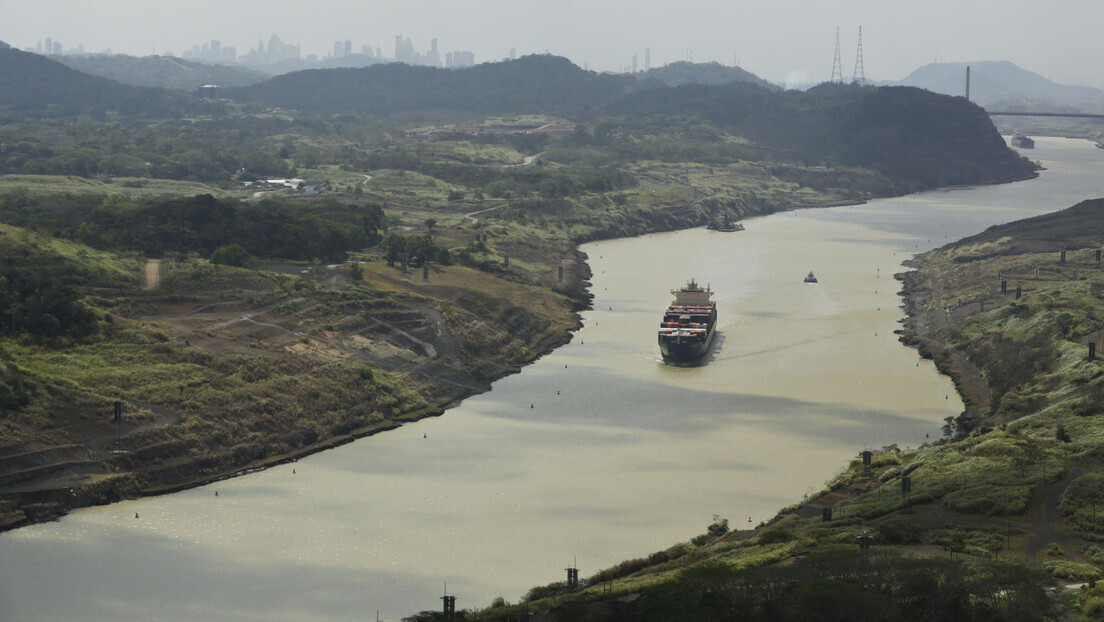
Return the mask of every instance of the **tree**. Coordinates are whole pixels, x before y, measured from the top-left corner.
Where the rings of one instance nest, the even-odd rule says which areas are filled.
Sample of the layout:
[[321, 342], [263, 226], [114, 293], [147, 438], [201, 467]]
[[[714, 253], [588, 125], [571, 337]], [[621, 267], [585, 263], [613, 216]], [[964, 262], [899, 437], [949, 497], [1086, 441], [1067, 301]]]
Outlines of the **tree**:
[[246, 249], [237, 244], [229, 244], [220, 247], [213, 252], [210, 257], [210, 262], [214, 264], [228, 265], [239, 267], [246, 267], [252, 262], [252, 257]]

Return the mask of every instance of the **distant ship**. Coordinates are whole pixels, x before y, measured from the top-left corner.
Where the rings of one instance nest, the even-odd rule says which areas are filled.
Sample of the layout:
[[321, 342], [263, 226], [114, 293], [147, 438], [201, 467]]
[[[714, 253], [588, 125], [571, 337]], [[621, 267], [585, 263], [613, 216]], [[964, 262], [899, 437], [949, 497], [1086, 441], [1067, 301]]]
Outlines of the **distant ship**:
[[806, 283], [817, 283], [819, 279], [817, 279], [812, 271], [810, 271], [804, 279], [805, 284]]
[[727, 213], [719, 223], [714, 215], [711, 219], [706, 229], [726, 232], [743, 231], [745, 226], [733, 220]]
[[716, 302], [710, 299], [713, 293], [709, 287], [703, 288], [692, 279], [683, 287], [671, 292], [676, 297], [668, 306], [658, 333], [658, 342], [663, 358], [672, 361], [690, 361], [698, 358], [706, 353], [714, 336], [717, 320]]
[[1013, 137], [1011, 139], [1011, 146], [1024, 149], [1032, 149], [1035, 145], [1035, 141], [1024, 133], [1019, 131], [1014, 133]]

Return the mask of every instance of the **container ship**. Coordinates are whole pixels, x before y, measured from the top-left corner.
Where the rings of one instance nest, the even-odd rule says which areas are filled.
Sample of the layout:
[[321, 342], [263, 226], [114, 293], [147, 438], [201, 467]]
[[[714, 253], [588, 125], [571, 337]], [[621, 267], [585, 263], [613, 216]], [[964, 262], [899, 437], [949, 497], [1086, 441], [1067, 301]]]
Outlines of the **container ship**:
[[658, 342], [664, 360], [684, 362], [697, 359], [707, 352], [713, 338], [717, 322], [717, 311], [715, 301], [710, 300], [713, 293], [709, 287], [702, 288], [692, 279], [684, 287], [671, 291], [675, 298], [667, 308], [658, 333]]

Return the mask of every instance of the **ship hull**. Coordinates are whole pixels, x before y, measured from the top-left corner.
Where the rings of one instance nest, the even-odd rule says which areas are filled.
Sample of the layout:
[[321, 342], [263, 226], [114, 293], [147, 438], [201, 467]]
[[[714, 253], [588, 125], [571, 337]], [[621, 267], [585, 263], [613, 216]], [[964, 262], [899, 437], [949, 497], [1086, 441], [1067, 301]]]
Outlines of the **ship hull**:
[[703, 338], [661, 338], [659, 342], [660, 351], [664, 360], [675, 362], [689, 362], [699, 359], [707, 353], [711, 345], [715, 330], [711, 325]]

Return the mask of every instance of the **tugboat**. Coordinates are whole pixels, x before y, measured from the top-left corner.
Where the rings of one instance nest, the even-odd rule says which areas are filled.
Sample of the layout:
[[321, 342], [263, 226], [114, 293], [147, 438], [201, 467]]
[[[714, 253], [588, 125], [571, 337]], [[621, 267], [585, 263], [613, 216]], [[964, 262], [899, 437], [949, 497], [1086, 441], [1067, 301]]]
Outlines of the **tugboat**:
[[686, 362], [699, 358], [707, 352], [713, 338], [717, 321], [716, 302], [710, 299], [713, 293], [709, 287], [703, 288], [691, 279], [684, 287], [671, 291], [675, 298], [667, 308], [658, 333], [658, 342], [663, 358], [669, 361]]
[[817, 279], [812, 271], [810, 271], [804, 279], [805, 284], [806, 283], [817, 283], [819, 279]]
[[1016, 131], [1011, 139], [1011, 146], [1023, 149], [1033, 149], [1035, 145], [1035, 141], [1021, 131]]
[[744, 231], [744, 225], [733, 220], [729, 214], [725, 214], [722, 220], [718, 222], [715, 216], [711, 217], [709, 224], [707, 225], [707, 229], [712, 230], [726, 232]]

